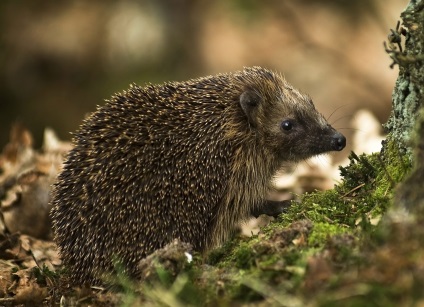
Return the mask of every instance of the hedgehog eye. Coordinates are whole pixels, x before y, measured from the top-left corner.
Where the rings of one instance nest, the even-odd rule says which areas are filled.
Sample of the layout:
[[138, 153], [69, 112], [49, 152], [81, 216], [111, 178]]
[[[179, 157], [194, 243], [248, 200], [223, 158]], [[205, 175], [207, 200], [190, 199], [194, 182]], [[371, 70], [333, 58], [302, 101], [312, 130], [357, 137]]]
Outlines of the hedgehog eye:
[[286, 131], [290, 131], [293, 127], [293, 121], [289, 120], [284, 120], [281, 124], [281, 128]]

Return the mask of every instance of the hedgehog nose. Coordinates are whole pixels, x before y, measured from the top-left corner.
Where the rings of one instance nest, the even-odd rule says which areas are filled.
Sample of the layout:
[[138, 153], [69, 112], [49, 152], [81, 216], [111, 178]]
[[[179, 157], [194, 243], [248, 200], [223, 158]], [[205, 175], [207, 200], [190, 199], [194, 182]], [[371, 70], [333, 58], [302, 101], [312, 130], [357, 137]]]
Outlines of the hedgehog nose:
[[331, 142], [333, 150], [340, 151], [346, 146], [346, 138], [341, 134], [337, 132], [333, 135], [332, 144]]

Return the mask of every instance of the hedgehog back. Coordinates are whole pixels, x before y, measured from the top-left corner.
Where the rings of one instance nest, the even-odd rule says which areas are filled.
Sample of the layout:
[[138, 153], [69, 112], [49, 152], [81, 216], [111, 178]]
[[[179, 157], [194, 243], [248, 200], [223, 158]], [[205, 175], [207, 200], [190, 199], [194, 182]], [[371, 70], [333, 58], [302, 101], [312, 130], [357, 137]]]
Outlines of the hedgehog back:
[[74, 138], [74, 147], [69, 154], [53, 191], [53, 228], [62, 259], [71, 270], [71, 279], [77, 283], [99, 281], [103, 272], [113, 270], [116, 261], [122, 262], [125, 272], [132, 276], [136, 275], [138, 262], [147, 255], [176, 238], [192, 244], [196, 250], [203, 250], [210, 234], [210, 226], [225, 191], [229, 176], [233, 145], [225, 138], [224, 118], [230, 109], [237, 104], [237, 97], [230, 88], [227, 75], [204, 78], [182, 83], [169, 83], [159, 86], [149, 85], [143, 88], [134, 85], [127, 91], [114, 97], [85, 120]]

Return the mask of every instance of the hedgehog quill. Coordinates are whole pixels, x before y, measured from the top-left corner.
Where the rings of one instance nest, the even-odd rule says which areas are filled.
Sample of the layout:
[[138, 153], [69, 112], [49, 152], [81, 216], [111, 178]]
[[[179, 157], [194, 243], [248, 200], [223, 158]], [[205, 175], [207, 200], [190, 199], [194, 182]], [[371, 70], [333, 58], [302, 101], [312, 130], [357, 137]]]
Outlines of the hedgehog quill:
[[281, 75], [260, 67], [252, 67], [236, 72], [195, 79], [184, 82], [171, 82], [161, 85], [131, 86], [129, 90], [114, 96], [84, 121], [74, 137], [74, 147], [69, 154], [52, 192], [52, 216], [55, 239], [64, 263], [70, 270], [70, 281], [75, 284], [100, 282], [105, 272], [114, 272], [114, 259], [120, 259], [126, 274], [136, 278], [138, 262], [176, 238], [192, 245], [194, 249], [201, 252], [216, 246], [227, 240], [230, 228], [268, 205], [266, 197], [271, 188], [271, 180], [276, 171], [286, 164], [295, 162], [330, 151], [341, 151], [345, 146], [346, 138], [330, 126], [322, 115], [316, 110], [310, 97], [301, 93], [287, 82]]

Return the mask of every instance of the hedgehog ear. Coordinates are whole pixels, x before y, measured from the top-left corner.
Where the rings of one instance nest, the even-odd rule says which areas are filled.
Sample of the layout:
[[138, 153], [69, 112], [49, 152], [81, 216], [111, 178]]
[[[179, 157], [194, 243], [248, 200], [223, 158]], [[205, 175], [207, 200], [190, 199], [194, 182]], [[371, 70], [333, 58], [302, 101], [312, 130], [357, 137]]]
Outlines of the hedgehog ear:
[[260, 102], [260, 96], [252, 90], [245, 90], [240, 96], [240, 105], [242, 109], [247, 117], [251, 125], [255, 126], [256, 123], [255, 118], [256, 109]]

